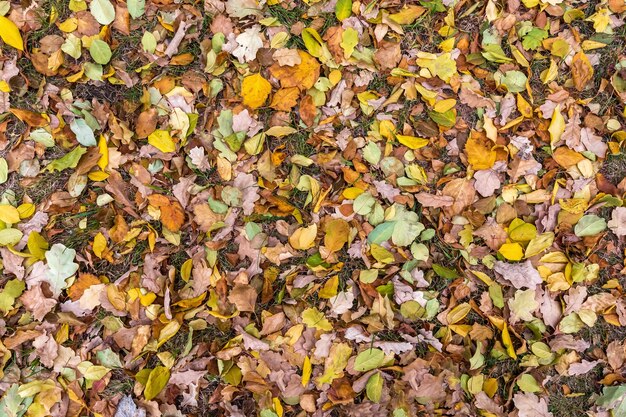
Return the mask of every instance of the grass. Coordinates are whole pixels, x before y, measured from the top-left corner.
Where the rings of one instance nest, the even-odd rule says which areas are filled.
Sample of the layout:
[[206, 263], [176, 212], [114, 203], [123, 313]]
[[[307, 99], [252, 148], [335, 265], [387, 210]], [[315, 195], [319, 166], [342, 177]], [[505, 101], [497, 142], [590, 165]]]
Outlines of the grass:
[[117, 394], [128, 395], [132, 395], [133, 389], [135, 382], [134, 378], [128, 375], [125, 371], [118, 369], [112, 369], [110, 380], [102, 394], [106, 397], [110, 398]]
[[[79, 250], [86, 246], [88, 246], [93, 239], [92, 233], [100, 227], [100, 222], [92, 216], [98, 211], [94, 210], [88, 210], [84, 212], [75, 214], [60, 214], [51, 222], [54, 226], [59, 228], [63, 231], [55, 235], [50, 239], [50, 244], [61, 243], [70, 248]], [[79, 228], [79, 224], [84, 217], [87, 221], [84, 229]]]
[[615, 185], [617, 185], [624, 179], [626, 171], [626, 154], [622, 153], [616, 155], [609, 154], [609, 155], [604, 162], [600, 171], [608, 181]]
[[299, 154], [308, 157], [314, 154], [316, 150], [309, 142], [309, 135], [304, 132], [298, 132], [293, 134], [286, 137], [284, 141], [286, 148], [287, 152], [291, 155]]
[[[562, 377], [558, 376], [549, 383], [546, 388], [549, 394], [549, 411], [553, 413], [554, 417], [583, 417], [588, 415], [587, 412], [594, 403], [594, 398], [599, 388], [598, 380], [602, 379], [602, 372], [600, 368], [597, 368], [584, 375], [569, 377]], [[566, 395], [562, 387], [568, 387], [571, 393]]]
[[37, 205], [41, 203], [54, 192], [64, 190], [69, 178], [69, 171], [54, 171], [52, 172], [46, 173], [38, 180], [24, 188], [24, 193], [28, 195], [32, 199], [34, 204]]
[[280, 23], [288, 28], [299, 22], [307, 22], [307, 19], [301, 19], [306, 12], [306, 8], [304, 4], [298, 0], [295, 0], [295, 5], [292, 9], [288, 9], [279, 4], [275, 5], [268, 6], [267, 10], [268, 10], [270, 16], [276, 18], [278, 21]]

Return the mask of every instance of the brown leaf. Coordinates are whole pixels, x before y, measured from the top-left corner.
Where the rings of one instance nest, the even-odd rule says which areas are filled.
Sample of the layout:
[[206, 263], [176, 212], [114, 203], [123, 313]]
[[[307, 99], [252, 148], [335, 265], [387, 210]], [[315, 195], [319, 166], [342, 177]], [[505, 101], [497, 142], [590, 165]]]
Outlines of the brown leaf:
[[40, 284], [37, 284], [22, 294], [20, 299], [26, 308], [33, 313], [33, 317], [38, 321], [42, 321], [46, 314], [48, 314], [54, 307], [57, 303], [57, 301], [51, 298], [47, 298], [43, 292]]
[[316, 59], [307, 53], [301, 50], [298, 50], [301, 60], [300, 64], [289, 67], [285, 66], [285, 67], [275, 64], [269, 69], [270, 73], [279, 80], [283, 88], [296, 87], [301, 90], [305, 90], [312, 87], [319, 77], [320, 71], [320, 64]]
[[76, 301], [80, 299], [86, 289], [94, 285], [100, 284], [101, 282], [96, 276], [88, 273], [81, 273], [78, 278], [67, 290], [68, 295], [72, 301]]
[[177, 201], [162, 195], [157, 194], [153, 194], [148, 197], [148, 199], [151, 205], [161, 210], [161, 215], [160, 220], [167, 229], [173, 232], [178, 232], [184, 223], [185, 219], [185, 213], [181, 205]]
[[296, 87], [290, 87], [288, 88], [281, 88], [273, 95], [270, 107], [276, 110], [285, 111], [289, 111], [295, 106], [300, 95], [300, 90]]
[[590, 62], [588, 58], [584, 52], [580, 51], [574, 57], [571, 65], [572, 77], [575, 87], [578, 91], [582, 91], [593, 77], [594, 72], [593, 67]]
[[157, 112], [155, 108], [151, 108], [140, 113], [136, 123], [135, 130], [138, 138], [142, 139], [147, 138], [150, 134], [156, 130], [157, 120]]
[[473, 185], [475, 180], [469, 180], [465, 178], [459, 178], [451, 181], [446, 184], [442, 191], [442, 195], [453, 198], [453, 204], [443, 209], [447, 216], [451, 217], [454, 215], [460, 214], [464, 209], [473, 203], [476, 196], [476, 191]]

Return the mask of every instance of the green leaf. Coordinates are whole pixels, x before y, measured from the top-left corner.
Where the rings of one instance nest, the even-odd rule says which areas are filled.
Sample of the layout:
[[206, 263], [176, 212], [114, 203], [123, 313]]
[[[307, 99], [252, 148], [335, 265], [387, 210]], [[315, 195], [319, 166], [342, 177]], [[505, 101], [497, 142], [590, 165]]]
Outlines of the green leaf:
[[477, 342], [477, 346], [475, 354], [470, 358], [470, 370], [474, 370], [478, 369], [484, 365], [485, 360], [484, 356], [481, 352], [482, 344], [481, 342]]
[[61, 291], [67, 287], [66, 279], [72, 276], [77, 272], [79, 265], [74, 262], [76, 252], [74, 249], [68, 248], [65, 245], [57, 243], [52, 246], [45, 254], [48, 270], [46, 276], [52, 290], [55, 295], [60, 295]]
[[396, 221], [394, 227], [392, 237], [392, 241], [395, 245], [400, 246], [407, 246], [414, 242], [424, 229], [425, 228], [423, 224], [418, 222], [412, 222], [404, 219]]
[[75, 168], [80, 160], [83, 154], [87, 152], [86, 148], [79, 146], [59, 159], [53, 161], [44, 168], [49, 171], [62, 171], [69, 168]]
[[414, 242], [411, 246], [411, 253], [415, 259], [415, 260], [420, 261], [426, 261], [429, 257], [429, 249], [425, 244], [421, 243]]
[[433, 111], [428, 112], [429, 117], [436, 123], [441, 126], [449, 128], [456, 124], [456, 113], [454, 109], [451, 109], [443, 113]]
[[502, 63], [512, 62], [512, 59], [507, 57], [501, 46], [498, 44], [486, 44], [483, 48], [481, 55], [487, 60], [491, 62]]
[[362, 372], [366, 372], [373, 369], [379, 368], [383, 364], [385, 357], [385, 353], [380, 349], [376, 348], [372, 348], [364, 351], [358, 354], [355, 360], [354, 365], [354, 370]]
[[302, 32], [301, 36], [306, 47], [309, 53], [313, 56], [317, 58], [321, 57], [323, 53], [323, 47], [324, 43], [318, 32], [312, 28], [305, 28]]
[[621, 385], [617, 386], [603, 387], [603, 395], [596, 399], [596, 404], [609, 410], [613, 410], [613, 416], [618, 417], [622, 417], [626, 416], [626, 385]]
[[384, 222], [378, 225], [369, 233], [368, 238], [369, 243], [379, 244], [383, 242], [388, 240], [392, 236], [396, 221], [391, 221], [389, 222]]
[[373, 282], [377, 279], [378, 275], [378, 270], [376, 269], [370, 269], [368, 270], [361, 270], [359, 274], [359, 280], [365, 284], [369, 284]]
[[503, 295], [501, 285], [494, 283], [489, 286], [489, 293], [491, 299], [495, 307], [502, 308], [504, 307]]
[[324, 313], [313, 307], [305, 309], [302, 313], [302, 322], [309, 327], [312, 327], [320, 330], [329, 331], [334, 330], [332, 325], [325, 316]]
[[145, 0], [127, 0], [127, 6], [129, 13], [133, 19], [136, 19], [141, 16], [145, 13]]
[[150, 373], [147, 380], [144, 391], [145, 400], [149, 401], [156, 397], [165, 387], [170, 377], [170, 373], [169, 369], [163, 366], [156, 366]]
[[157, 45], [157, 41], [154, 35], [150, 32], [145, 32], [141, 39], [143, 49], [147, 52], [150, 53], [154, 53], [156, 49]]
[[433, 270], [439, 277], [447, 279], [454, 279], [458, 277], [456, 270], [442, 266], [438, 264], [433, 264], [432, 267]]
[[375, 166], [380, 161], [382, 154], [381, 150], [377, 144], [373, 142], [369, 142], [363, 149], [363, 156], [366, 161]]
[[529, 374], [523, 374], [516, 382], [518, 386], [523, 392], [528, 393], [540, 392], [542, 389], [533, 376]]
[[335, 7], [335, 13], [338, 20], [341, 21], [351, 16], [352, 12], [352, 0], [338, 0]]
[[542, 40], [546, 39], [548, 36], [548, 31], [544, 30], [534, 27], [524, 36], [522, 42], [522, 46], [527, 50], [534, 50], [538, 48], [542, 44]]
[[116, 368], [122, 368], [123, 366], [120, 360], [119, 355], [114, 352], [109, 348], [99, 351], [98, 351], [96, 355], [101, 365], [111, 369]]
[[376, 201], [370, 193], [366, 192], [361, 194], [354, 200], [353, 205], [353, 209], [355, 213], [362, 215], [366, 215], [371, 212]]
[[30, 134], [30, 138], [36, 142], [41, 144], [48, 148], [55, 146], [55, 141], [53, 137], [49, 132], [42, 128], [34, 129]]
[[82, 51], [82, 47], [80, 38], [76, 37], [74, 34], [70, 33], [64, 43], [62, 44], [61, 49], [64, 52], [75, 59], [79, 59], [81, 55]]
[[382, 396], [383, 382], [383, 378], [381, 372], [377, 372], [371, 376], [368, 380], [366, 387], [366, 394], [368, 399], [376, 403], [380, 402]]
[[108, 25], [114, 21], [115, 17], [115, 10], [113, 4], [108, 0], [92, 0], [90, 4], [90, 10], [96, 21], [102, 25]]
[[574, 232], [576, 236], [580, 237], [591, 236], [595, 235], [605, 230], [607, 226], [607, 223], [605, 219], [596, 215], [584, 215], [578, 222], [574, 228]]
[[8, 178], [8, 164], [5, 158], [1, 157], [0, 158], [0, 184], [2, 184], [6, 182]]
[[426, 311], [424, 307], [418, 302], [414, 300], [410, 300], [403, 303], [400, 307], [400, 312], [403, 317], [409, 320], [415, 320], [422, 319], [426, 315]]
[[522, 92], [526, 90], [527, 76], [520, 71], [513, 70], [511, 71], [507, 71], [501, 79], [500, 83], [506, 87], [509, 92], [513, 93], [517, 93]]
[[22, 238], [23, 234], [20, 230], [12, 228], [7, 228], [0, 231], [0, 246], [12, 246], [20, 242]]
[[91, 56], [96, 63], [104, 65], [108, 63], [112, 57], [112, 53], [110, 48], [108, 44], [101, 40], [97, 39], [92, 41], [89, 50]]
[[17, 279], [6, 282], [4, 289], [0, 293], [0, 309], [5, 313], [12, 309], [16, 298], [17, 298], [21, 295], [25, 288], [25, 282]]
[[92, 146], [96, 146], [97, 144], [94, 133], [90, 127], [87, 124], [84, 119], [77, 118], [70, 124], [70, 128], [75, 135], [77, 140], [81, 145], [89, 147]]
[[532, 313], [539, 307], [539, 303], [535, 299], [535, 290], [530, 289], [526, 290], [517, 290], [513, 299], [509, 298], [508, 303], [510, 310], [514, 313], [516, 317], [525, 321], [531, 321], [535, 318]]

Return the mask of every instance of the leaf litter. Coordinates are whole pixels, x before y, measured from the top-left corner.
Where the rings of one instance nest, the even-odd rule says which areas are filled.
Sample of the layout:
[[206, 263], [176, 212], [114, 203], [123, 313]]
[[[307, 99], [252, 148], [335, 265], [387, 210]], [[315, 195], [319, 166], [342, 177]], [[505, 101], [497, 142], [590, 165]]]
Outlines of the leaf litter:
[[412, 2], [206, 0], [202, 2], [83, 0], [0, 3], [0, 377], [0, 415], [15, 416], [348, 416], [626, 416], [625, 344], [626, 166], [626, 34], [624, 1], [516, 0], [506, 1], [425, 0]]

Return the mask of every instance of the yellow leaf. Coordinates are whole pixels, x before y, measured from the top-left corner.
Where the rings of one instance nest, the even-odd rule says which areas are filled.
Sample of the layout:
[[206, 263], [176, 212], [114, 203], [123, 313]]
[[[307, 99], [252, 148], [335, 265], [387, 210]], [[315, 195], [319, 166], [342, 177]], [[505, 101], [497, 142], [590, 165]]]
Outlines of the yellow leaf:
[[338, 275], [335, 275], [327, 281], [319, 292], [318, 295], [319, 298], [329, 299], [333, 297], [337, 294], [339, 279]]
[[405, 5], [401, 10], [396, 13], [389, 15], [389, 18], [394, 22], [401, 25], [406, 25], [412, 23], [427, 10], [423, 7], [416, 5]]
[[280, 137], [286, 136], [294, 133], [298, 131], [292, 127], [288, 126], [272, 126], [272, 127], [268, 129], [265, 133], [267, 136]]
[[302, 370], [302, 387], [306, 387], [310, 379], [312, 371], [312, 367], [310, 359], [307, 355], [305, 357]]
[[548, 130], [550, 135], [550, 142], [552, 146], [559, 141], [565, 129], [565, 121], [563, 116], [560, 110], [560, 104], [554, 109], [550, 125]]
[[76, 30], [78, 26], [78, 19], [74, 17], [70, 17], [72, 18], [69, 18], [63, 22], [57, 24], [58, 28], [62, 31], [66, 33], [68, 33], [72, 32]]
[[324, 245], [330, 252], [336, 252], [342, 249], [344, 245], [348, 242], [350, 229], [349, 225], [344, 219], [334, 219], [325, 224], [325, 230], [326, 234], [324, 238]]
[[98, 144], [98, 148], [100, 155], [101, 155], [99, 160], [98, 161], [97, 165], [104, 171], [108, 165], [109, 159], [109, 154], [106, 139], [103, 135], [100, 135], [100, 136]]
[[537, 236], [531, 240], [526, 248], [525, 253], [525, 258], [529, 258], [534, 256], [538, 254], [551, 247], [555, 236], [553, 232], [547, 232]]
[[522, 259], [524, 255], [522, 246], [518, 243], [504, 243], [500, 248], [498, 252], [507, 260], [518, 261]]
[[482, 170], [491, 168], [495, 163], [498, 154], [493, 149], [493, 143], [482, 134], [472, 131], [466, 143], [465, 148], [467, 155], [468, 161], [475, 170]]
[[163, 366], [156, 366], [150, 373], [147, 380], [144, 391], [145, 400], [149, 401], [156, 397], [165, 387], [170, 377], [170, 370]]
[[105, 172], [101, 171], [93, 171], [88, 174], [88, 178], [93, 181], [103, 181], [109, 177], [109, 174]]
[[317, 309], [316, 307], [305, 309], [302, 313], [302, 322], [309, 327], [312, 327], [321, 330], [327, 331], [331, 331], [333, 328], [332, 324], [326, 318], [324, 314]]
[[551, 63], [549, 68], [541, 72], [540, 77], [541, 81], [545, 84], [547, 84], [555, 80], [558, 75], [558, 67], [554, 59], [551, 59]]
[[455, 99], [446, 99], [438, 102], [437, 102], [433, 108], [436, 112], [443, 113], [453, 108], [456, 104], [457, 103]]
[[533, 109], [532, 107], [521, 94], [517, 93], [517, 107], [521, 114], [526, 118], [532, 118], [533, 114]]
[[40, 260], [44, 259], [46, 252], [49, 246], [47, 242], [39, 233], [35, 231], [31, 231], [28, 237], [27, 246], [31, 255], [36, 259]]
[[527, 242], [533, 239], [537, 234], [537, 229], [533, 224], [527, 223], [520, 219], [516, 217], [511, 223], [509, 227], [508, 232], [510, 239], [516, 242]]
[[387, 264], [394, 262], [394, 257], [392, 253], [388, 251], [383, 247], [376, 244], [371, 244], [370, 251], [373, 257], [379, 262]]
[[517, 360], [517, 356], [514, 348], [512, 342], [508, 329], [507, 325], [505, 322], [502, 329], [502, 340], [503, 344], [506, 348], [507, 354], [512, 358]]
[[498, 131], [494, 124], [492, 119], [490, 117], [484, 116], [484, 122], [483, 127], [486, 133], [487, 138], [495, 142], [497, 141], [497, 135]]
[[446, 319], [449, 325], [452, 325], [457, 323], [464, 319], [471, 310], [471, 307], [469, 303], [463, 303], [458, 305], [451, 310], [447, 314]]
[[283, 415], [284, 411], [281, 403], [279, 398], [275, 397], [272, 400], [274, 407], [275, 412], [278, 416], [279, 417], [283, 417]]
[[93, 247], [93, 251], [95, 255], [99, 258], [102, 258], [102, 255], [104, 251], [105, 251], [107, 247], [107, 243], [106, 239], [103, 234], [99, 232], [94, 238]]
[[488, 396], [492, 398], [495, 394], [498, 388], [498, 382], [496, 378], [486, 378], [483, 385], [483, 390]]
[[322, 56], [324, 43], [318, 32], [313, 28], [305, 28], [302, 32], [301, 36], [306, 47], [309, 53], [314, 57], [318, 58]]
[[317, 226], [318, 225], [314, 224], [306, 228], [302, 227], [297, 229], [289, 238], [289, 242], [292, 247], [297, 250], [305, 250], [311, 248], [314, 244], [315, 238], [317, 234]]
[[266, 101], [271, 91], [271, 84], [266, 79], [262, 77], [260, 73], [258, 73], [244, 78], [241, 87], [241, 94], [243, 98], [243, 104], [253, 109], [255, 109], [263, 105]]
[[0, 221], [5, 223], [12, 224], [19, 223], [20, 219], [20, 215], [18, 209], [8, 204], [0, 205]]
[[341, 71], [337, 70], [332, 70], [329, 75], [328, 77], [330, 82], [334, 85], [338, 84], [342, 77], [342, 75]]
[[344, 190], [342, 194], [344, 198], [351, 200], [353, 200], [365, 191], [357, 187], [349, 187]]
[[17, 209], [19, 213], [20, 219], [25, 219], [32, 216], [35, 212], [36, 208], [34, 204], [28, 203], [24, 203], [17, 207]]
[[15, 48], [21, 51], [24, 50], [22, 37], [18, 28], [13, 22], [4, 16], [0, 16], [0, 37], [6, 44]]
[[393, 139], [393, 136], [396, 130], [396, 128], [392, 122], [388, 120], [384, 120], [380, 122], [379, 127], [379, 131], [381, 136], [386, 139], [391, 140]]
[[494, 282], [488, 275], [483, 272], [479, 271], [470, 270], [470, 272], [471, 272], [488, 286], [489, 286], [495, 283]]
[[160, 151], [165, 153], [172, 152], [176, 151], [176, 146], [169, 132], [164, 130], [156, 130], [148, 136], [148, 143], [155, 147]]
[[158, 342], [157, 347], [161, 346], [170, 339], [177, 333], [181, 326], [177, 321], [173, 320], [164, 327], [159, 334]]
[[429, 143], [429, 139], [420, 138], [412, 136], [400, 135], [396, 135], [396, 138], [401, 144], [406, 146], [411, 149], [419, 149], [428, 145]]
[[319, 386], [326, 383], [330, 383], [334, 380], [343, 376], [343, 371], [347, 364], [349, 359], [352, 354], [352, 349], [349, 344], [345, 343], [333, 344], [328, 355], [325, 360], [325, 369], [323, 374], [315, 379], [315, 383]]
[[89, 380], [94, 381], [102, 379], [102, 378], [111, 370], [103, 366], [96, 365], [92, 365], [87, 368], [83, 374], [84, 377]]
[[186, 282], [188, 282], [191, 275], [192, 268], [193, 264], [193, 260], [190, 258], [182, 264], [180, 274], [181, 272], [181, 278]]

